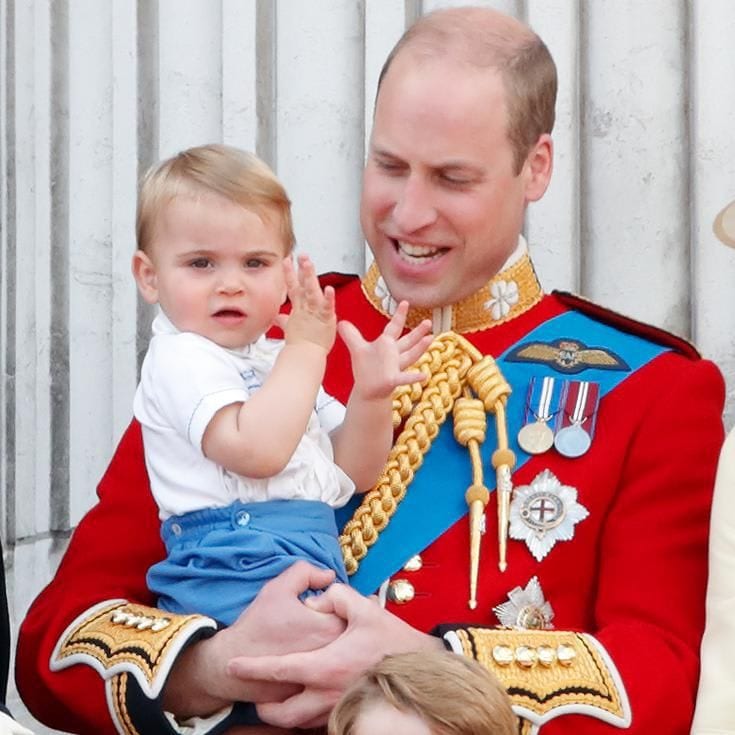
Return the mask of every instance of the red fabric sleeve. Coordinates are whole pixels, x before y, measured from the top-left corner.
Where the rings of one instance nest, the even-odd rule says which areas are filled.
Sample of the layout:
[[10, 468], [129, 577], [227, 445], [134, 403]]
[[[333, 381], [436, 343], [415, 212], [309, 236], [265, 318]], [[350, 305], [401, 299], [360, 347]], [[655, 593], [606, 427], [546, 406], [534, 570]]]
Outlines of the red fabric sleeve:
[[[683, 371], [673, 371], [667, 386], [657, 386], [658, 396], [630, 442], [630, 451], [621, 476], [616, 502], [611, 506], [601, 542], [594, 610], [596, 630], [589, 631], [605, 646], [623, 681], [633, 710], [629, 735], [671, 734], [689, 735], [699, 668], [699, 646], [703, 628], [709, 517], [717, 458], [723, 438], [721, 415], [725, 389], [718, 369], [711, 362], [700, 361]], [[610, 735], [618, 729], [597, 720], [570, 714], [543, 726], [542, 735]]]
[[145, 576], [149, 566], [164, 557], [164, 550], [160, 537], [157, 510], [150, 492], [145, 466], [140, 427], [134, 420], [125, 433], [98, 488], [99, 502], [84, 517], [71, 538], [68, 549], [54, 578], [34, 602], [20, 628], [16, 657], [16, 678], [18, 689], [28, 708], [38, 720], [54, 728], [92, 735], [117, 735], [106, 702], [104, 680], [89, 666], [77, 665], [52, 674], [49, 667], [50, 656], [63, 631], [75, 618], [94, 605], [107, 599], [121, 598], [147, 605], [156, 604], [146, 587]]

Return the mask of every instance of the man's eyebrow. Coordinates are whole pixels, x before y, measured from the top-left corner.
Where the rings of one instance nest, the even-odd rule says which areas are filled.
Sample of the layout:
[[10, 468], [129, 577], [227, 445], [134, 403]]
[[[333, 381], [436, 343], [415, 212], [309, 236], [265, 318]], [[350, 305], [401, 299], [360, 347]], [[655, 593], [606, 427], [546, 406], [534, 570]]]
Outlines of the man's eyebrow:
[[400, 156], [381, 146], [371, 145], [370, 148], [370, 152], [375, 155], [393, 158], [400, 159]]

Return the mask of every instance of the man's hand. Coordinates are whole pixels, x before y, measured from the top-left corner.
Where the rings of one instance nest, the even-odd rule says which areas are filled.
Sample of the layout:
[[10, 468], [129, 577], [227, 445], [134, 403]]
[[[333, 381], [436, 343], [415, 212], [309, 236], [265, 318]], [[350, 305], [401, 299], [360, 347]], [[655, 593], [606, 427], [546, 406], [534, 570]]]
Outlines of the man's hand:
[[437, 638], [421, 633], [380, 607], [374, 599], [364, 597], [347, 585], [335, 584], [320, 596], [309, 599], [306, 604], [315, 613], [339, 616], [347, 624], [344, 633], [320, 649], [283, 655], [234, 656], [227, 667], [229, 674], [244, 681], [258, 680], [265, 682], [299, 685], [302, 689], [283, 701], [258, 704], [258, 713], [264, 721], [279, 727], [314, 727], [326, 722], [330, 711], [344, 690], [367, 668], [375, 664], [386, 655], [428, 648], [442, 648], [442, 643]]
[[328, 352], [334, 344], [336, 332], [335, 296], [333, 287], [328, 286], [322, 291], [313, 265], [307, 255], [298, 255], [298, 274], [294, 273], [293, 265], [290, 258], [285, 258], [283, 262], [284, 273], [288, 296], [292, 306], [290, 314], [280, 314], [275, 322], [283, 329], [286, 344], [296, 344], [306, 342], [316, 344]]
[[320, 570], [301, 560], [264, 586], [254, 601], [231, 626], [220, 631], [212, 637], [193, 645], [179, 656], [164, 688], [164, 709], [180, 717], [207, 716], [237, 701], [274, 702], [293, 695], [302, 689], [298, 684], [257, 681], [251, 678], [235, 676], [228, 670], [228, 662], [233, 656], [252, 655], [274, 655], [316, 649], [327, 645], [343, 632], [345, 624], [340, 616], [305, 605], [298, 596], [308, 589], [322, 589], [334, 581], [334, 571]]
[[354, 378], [353, 393], [362, 400], [380, 399], [389, 397], [397, 386], [417, 382], [424, 382], [426, 377], [422, 372], [407, 370], [424, 352], [432, 341], [430, 320], [425, 320], [401, 337], [409, 307], [408, 302], [402, 301], [398, 306], [395, 313], [378, 338], [372, 342], [366, 341], [355, 326], [347, 321], [341, 321], [338, 326], [339, 333], [349, 350]]

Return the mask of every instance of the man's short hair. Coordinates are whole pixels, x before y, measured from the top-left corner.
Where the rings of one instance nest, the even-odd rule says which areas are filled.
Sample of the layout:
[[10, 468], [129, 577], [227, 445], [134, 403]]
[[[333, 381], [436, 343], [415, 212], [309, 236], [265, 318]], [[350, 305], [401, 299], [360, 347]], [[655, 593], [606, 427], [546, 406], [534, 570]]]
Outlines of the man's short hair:
[[472, 660], [447, 651], [424, 651], [387, 656], [379, 663], [367, 671], [347, 690], [333, 710], [329, 720], [328, 735], [352, 735], [359, 716], [374, 704], [385, 703], [405, 713], [415, 714], [422, 718], [434, 735], [516, 735], [518, 726], [507, 695], [499, 681], [479, 664]]
[[499, 72], [506, 92], [508, 138], [513, 148], [516, 173], [519, 173], [530, 150], [542, 134], [551, 132], [554, 126], [557, 89], [557, 77], [556, 66], [546, 45], [534, 31], [517, 19], [488, 8], [467, 7], [438, 10], [419, 18], [401, 37], [389, 55], [381, 71], [378, 83], [378, 94], [383, 80], [397, 56], [407, 50], [427, 58], [449, 56], [475, 67], [492, 69]]
[[210, 144], [187, 149], [151, 167], [143, 178], [139, 191], [136, 224], [137, 246], [146, 253], [155, 239], [156, 222], [163, 208], [173, 199], [180, 196], [196, 198], [212, 195], [220, 196], [253, 212], [262, 218], [274, 217], [278, 222], [284, 245], [284, 254], [290, 254], [295, 243], [289, 199], [284, 188], [268, 165], [253, 154], [234, 147], [218, 144]]

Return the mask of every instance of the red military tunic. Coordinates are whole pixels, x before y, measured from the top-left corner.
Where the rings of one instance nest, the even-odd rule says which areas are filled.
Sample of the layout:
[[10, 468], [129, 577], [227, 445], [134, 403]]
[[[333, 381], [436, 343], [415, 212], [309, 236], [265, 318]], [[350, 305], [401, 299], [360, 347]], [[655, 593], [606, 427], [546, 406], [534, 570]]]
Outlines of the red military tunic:
[[[698, 676], [698, 648], [703, 626], [708, 516], [717, 458], [722, 441], [723, 382], [718, 369], [677, 338], [569, 297], [541, 294], [529, 261], [525, 258], [442, 318], [483, 354], [496, 357], [513, 350], [540, 327], [550, 330], [570, 314], [602, 326], [616, 339], [638, 338], [623, 356], [604, 344], [584, 344], [585, 334], [555, 333], [550, 348], [564, 338], [630, 363], [639, 346], [652, 349], [652, 357], [635, 369], [623, 370], [617, 384], [601, 398], [590, 450], [578, 458], [566, 458], [554, 449], [520, 463], [511, 476], [515, 488], [530, 487], [545, 469], [573, 490], [588, 515], [574, 525], [571, 539], [557, 541], [540, 560], [523, 540], [508, 539], [507, 571], [498, 570], [498, 531], [494, 493], [486, 512], [487, 532], [483, 535], [476, 610], [468, 607], [469, 534], [467, 516], [455, 520], [404, 569], [413, 551], [397, 552], [379, 540], [366, 554], [391, 569], [387, 608], [425, 632], [442, 623], [453, 645], [492, 668], [506, 683], [519, 713], [530, 718], [523, 732], [604, 734], [626, 725], [632, 735], [655, 732], [679, 735], [688, 733]], [[156, 510], [148, 489], [139, 428], [134, 422], [126, 433], [99, 488], [100, 501], [80, 523], [54, 580], [35, 601], [20, 631], [16, 675], [21, 694], [34, 715], [55, 728], [99, 735], [116, 732], [111, 720], [128, 733], [170, 732], [151, 705], [179, 648], [193, 635], [210, 634], [212, 622], [197, 616], [173, 619], [169, 627], [154, 634], [111, 620], [109, 610], [121, 608], [120, 600], [149, 606], [154, 602], [145, 585], [146, 569], [163, 556]], [[362, 281], [336, 278], [338, 317], [350, 319], [371, 340], [383, 329], [391, 299], [374, 269]], [[498, 626], [493, 608], [506, 602], [513, 588], [525, 588], [534, 576], [553, 611], [553, 631], [484, 631], [473, 626]], [[516, 653], [520, 644], [539, 652], [562, 642], [576, 648], [577, 664], [504, 662], [496, 647]], [[338, 341], [329, 359], [324, 388], [343, 401], [348, 397], [352, 378], [345, 346]], [[585, 380], [585, 368], [569, 374], [567, 363], [540, 360], [533, 368], [562, 380]], [[462, 477], [430, 476], [447, 493], [464, 495], [468, 482]], [[413, 518], [390, 520], [421, 526], [435, 511], [419, 502]], [[511, 382], [511, 402], [525, 401], [528, 381]], [[604, 685], [590, 691], [579, 671], [587, 665]], [[495, 479], [488, 460], [495, 446], [483, 447], [486, 486], [493, 488]], [[511, 448], [519, 454], [516, 425], [509, 433]], [[126, 608], [155, 620], [156, 611]], [[399, 604], [401, 588], [410, 590], [410, 600]], [[112, 599], [101, 614], [93, 606]], [[412, 324], [427, 314], [411, 313]], [[468, 455], [457, 443], [455, 452]]]

